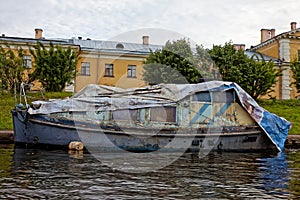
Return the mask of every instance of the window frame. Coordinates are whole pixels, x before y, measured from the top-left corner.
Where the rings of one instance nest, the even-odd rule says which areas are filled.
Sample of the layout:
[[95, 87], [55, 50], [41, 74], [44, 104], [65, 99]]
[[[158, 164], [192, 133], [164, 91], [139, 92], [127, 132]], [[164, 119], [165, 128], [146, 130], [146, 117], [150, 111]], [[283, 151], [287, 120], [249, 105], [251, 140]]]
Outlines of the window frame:
[[80, 75], [85, 76], [90, 76], [91, 75], [90, 70], [90, 62], [81, 62], [81, 64]]
[[177, 108], [174, 106], [164, 106], [160, 107], [151, 107], [150, 110], [150, 121], [154, 123], [177, 123], [177, 119], [176, 112]]
[[104, 77], [114, 77], [114, 64], [110, 64], [106, 63], [105, 66]]
[[27, 69], [32, 69], [32, 59], [31, 55], [24, 55], [23, 58], [23, 66]]
[[132, 78], [137, 78], [136, 73], [136, 65], [128, 65], [127, 70], [127, 77]]

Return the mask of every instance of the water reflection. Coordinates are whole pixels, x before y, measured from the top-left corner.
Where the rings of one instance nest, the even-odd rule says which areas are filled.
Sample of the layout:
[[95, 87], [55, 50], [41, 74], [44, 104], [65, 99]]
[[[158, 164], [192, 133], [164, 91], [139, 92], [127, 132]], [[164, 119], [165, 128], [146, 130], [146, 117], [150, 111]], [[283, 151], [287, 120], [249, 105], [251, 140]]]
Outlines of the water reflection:
[[0, 199], [6, 198], [13, 199], [48, 198], [91, 199], [192, 199], [206, 198], [247, 199], [295, 198], [299, 196], [300, 164], [300, 151], [283, 153], [275, 155], [252, 153], [243, 154], [239, 153], [213, 153], [201, 159], [197, 154], [185, 154], [174, 163], [156, 172], [140, 174], [115, 171], [104, 165], [94, 158], [90, 154], [74, 151], [26, 149], [0, 146], [1, 159], [0, 166]]
[[289, 166], [288, 166], [286, 153], [282, 152], [277, 155], [278, 156], [258, 159], [258, 160], [260, 164], [259, 170], [261, 175], [262, 187], [267, 193], [268, 194], [276, 196], [277, 195], [288, 194], [288, 191], [287, 191], [290, 174]]
[[0, 178], [7, 177], [11, 175], [11, 170], [12, 160], [14, 145], [12, 145], [0, 144]]

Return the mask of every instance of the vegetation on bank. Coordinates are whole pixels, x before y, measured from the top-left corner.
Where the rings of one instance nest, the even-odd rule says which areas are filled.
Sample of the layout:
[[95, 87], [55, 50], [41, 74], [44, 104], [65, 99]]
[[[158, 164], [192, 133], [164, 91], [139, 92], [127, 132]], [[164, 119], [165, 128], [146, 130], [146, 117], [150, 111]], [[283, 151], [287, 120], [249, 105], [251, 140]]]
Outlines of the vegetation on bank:
[[[13, 129], [11, 113], [10, 114], [11, 109], [13, 109], [15, 105], [20, 103], [20, 98], [18, 94], [16, 98], [14, 94], [4, 92], [0, 92], [1, 97], [0, 100], [0, 110], [1, 108], [0, 115], [0, 130], [11, 130]], [[68, 92], [48, 92], [43, 94], [40, 92], [30, 92], [32, 93], [27, 93], [27, 100], [29, 104], [33, 101], [37, 100], [41, 100], [65, 98], [70, 96], [74, 93]], [[22, 104], [25, 104], [23, 98], [22, 100]]]
[[[300, 100], [259, 100], [258, 103], [267, 110], [279, 116], [283, 117], [292, 123], [292, 129], [290, 130], [290, 134], [300, 134]], [[0, 130], [13, 130], [11, 114], [10, 112], [14, 105], [19, 103], [19, 97], [17, 97], [17, 101], [15, 104], [15, 97], [13, 94], [0, 92], [1, 97], [0, 100], [0, 106], [1, 110], [0, 115]], [[28, 93], [27, 96], [29, 103], [35, 100], [42, 99], [53, 99], [69, 97], [73, 94], [69, 92], [51, 92], [45, 93], [43, 96], [38, 92], [34, 93]]]
[[292, 123], [292, 128], [289, 133], [290, 134], [299, 134], [300, 136], [300, 100], [259, 100], [258, 102], [260, 106], [261, 106], [270, 112], [271, 112], [277, 115], [286, 119]]
[[[23, 82], [26, 83], [34, 83], [39, 82], [47, 92], [62, 92], [66, 85], [73, 83], [76, 73], [76, 68], [79, 57], [77, 52], [70, 47], [64, 48], [62, 46], [56, 45], [50, 42], [49, 46], [45, 47], [43, 43], [37, 41], [37, 45], [28, 46], [29, 50], [23, 50], [22, 47], [11, 47], [6, 43], [4, 48], [0, 46], [0, 88], [14, 93], [15, 90], [19, 90], [18, 85]], [[30, 51], [31, 56], [27, 55]]]

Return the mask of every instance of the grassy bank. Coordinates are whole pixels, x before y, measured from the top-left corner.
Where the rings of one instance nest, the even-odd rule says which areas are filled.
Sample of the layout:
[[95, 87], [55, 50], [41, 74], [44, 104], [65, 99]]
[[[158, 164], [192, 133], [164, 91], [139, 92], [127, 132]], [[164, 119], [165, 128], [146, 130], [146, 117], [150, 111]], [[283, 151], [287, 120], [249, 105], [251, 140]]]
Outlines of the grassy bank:
[[300, 100], [262, 100], [258, 101], [259, 105], [271, 112], [286, 119], [292, 123], [292, 128], [289, 133], [290, 134], [299, 134], [300, 136]]
[[[260, 100], [258, 103], [263, 107], [269, 111], [278, 115], [279, 116], [283, 117], [291, 122], [292, 122], [293, 126], [291, 130], [290, 129], [290, 134], [300, 134], [300, 100], [281, 100], [283, 101], [275, 100]], [[15, 105], [15, 99], [14, 95], [0, 92], [1, 96], [0, 101], [0, 106], [1, 110], [0, 115], [0, 130], [11, 130], [13, 129], [11, 116], [10, 111]], [[55, 93], [48, 93], [44, 94], [44, 98], [49, 99], [64, 98], [72, 95], [72, 93], [62, 92], [57, 92]], [[42, 97], [41, 93], [27, 93], [29, 102], [36, 100], [43, 98]], [[19, 102], [19, 98], [17, 98], [17, 103]]]
[[[0, 110], [1, 108], [0, 115], [0, 130], [12, 130], [13, 128], [11, 115], [10, 110], [15, 107], [16, 101], [18, 105], [20, 101], [19, 97], [17, 97], [15, 102], [15, 97], [15, 96], [11, 94], [2, 92], [0, 92], [1, 97], [0, 100]], [[39, 92], [35, 92], [33, 93], [28, 93], [27, 95], [27, 99], [28, 103], [29, 103], [36, 100], [47, 99], [51, 99], [64, 98], [72, 95], [74, 93], [66, 92], [51, 92], [43, 94], [43, 95]], [[22, 103], [25, 104], [23, 100], [22, 99]]]

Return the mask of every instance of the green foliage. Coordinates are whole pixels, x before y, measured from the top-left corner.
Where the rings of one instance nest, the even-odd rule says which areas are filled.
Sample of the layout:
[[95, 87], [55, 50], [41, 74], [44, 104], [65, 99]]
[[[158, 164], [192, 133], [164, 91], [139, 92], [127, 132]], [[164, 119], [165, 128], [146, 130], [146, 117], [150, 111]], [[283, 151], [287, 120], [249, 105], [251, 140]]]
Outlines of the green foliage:
[[181, 39], [176, 41], [170, 42], [172, 41], [167, 41], [163, 48], [163, 50], [165, 50], [171, 52], [172, 52], [185, 59], [192, 63], [193, 61], [193, 53], [190, 46], [190, 42], [188, 40], [184, 39]]
[[242, 66], [246, 64], [247, 64], [247, 57], [242, 50], [236, 51], [231, 43], [225, 43], [225, 45], [224, 46], [220, 45], [214, 45], [212, 49], [208, 50], [208, 52], [217, 67], [218, 67], [219, 73], [224, 81], [232, 81], [240, 76], [241, 74], [238, 69]]
[[292, 123], [292, 127], [290, 131], [289, 130], [289, 134], [300, 134], [300, 110], [294, 108], [299, 108], [300, 106], [300, 101], [298, 100], [259, 100], [258, 102], [260, 106], [261, 106], [270, 112], [275, 114], [286, 119]]
[[253, 56], [255, 57], [251, 57], [248, 63], [248, 67], [242, 71], [242, 74], [247, 74], [248, 72], [248, 76], [246, 76], [245, 80], [241, 81], [242, 85], [254, 99], [256, 99], [260, 96], [262, 96], [274, 91], [272, 88], [275, 84], [277, 80], [277, 77], [281, 76], [282, 70], [277, 70], [275, 69], [273, 61], [266, 61], [261, 55], [261, 58], [259, 62], [258, 60], [258, 56]]
[[197, 67], [201, 72], [202, 76], [206, 78], [213, 78], [217, 79], [219, 78], [219, 74], [217, 71], [217, 69], [215, 69], [213, 64], [214, 62], [209, 54], [207, 49], [204, 49], [203, 45], [196, 45], [196, 54], [194, 55], [195, 65], [199, 66]]
[[143, 80], [151, 84], [166, 83], [197, 83], [202, 76], [200, 71], [195, 64], [195, 60], [189, 42], [183, 39], [172, 42], [168, 41], [162, 50], [158, 50], [154, 52], [150, 50], [150, 54], [144, 63], [144, 67]]
[[35, 70], [30, 76], [30, 80], [31, 82], [36, 80], [42, 83], [43, 86], [46, 91], [55, 92], [62, 91], [65, 87], [66, 83], [70, 83], [75, 77], [76, 71], [76, 67], [78, 60], [76, 51], [72, 51], [71, 47], [69, 47], [65, 50], [60, 46], [54, 46], [51, 42], [49, 49], [45, 47], [42, 43], [38, 42], [34, 47], [34, 49], [30, 49], [30, 53], [31, 53], [35, 60], [34, 65]]
[[[15, 104], [20, 102], [15, 102], [15, 97], [13, 94], [8, 93], [0, 92], [1, 97], [0, 100], [0, 107], [2, 111], [1, 113], [0, 111], [0, 130], [11, 130], [13, 129], [11, 112], [9, 111], [14, 108]], [[27, 93], [27, 100], [29, 104], [33, 101], [41, 99], [45, 100], [50, 99], [60, 99], [71, 96], [74, 93], [66, 92], [48, 92], [46, 93], [42, 96], [40, 92], [30, 92], [32, 93]], [[16, 99], [19, 100], [19, 95]]]
[[295, 81], [291, 83], [294, 85], [295, 85], [298, 93], [300, 92], [300, 63], [297, 59], [295, 60], [292, 62], [291, 62], [290, 66], [293, 73], [293, 77]]
[[10, 112], [13, 107], [14, 107], [15, 103], [14, 99], [14, 95], [10, 93], [6, 93], [0, 92], [1, 97], [0, 100], [0, 110], [1, 108], [0, 117], [0, 130], [12, 130], [13, 126], [12, 125], [12, 117]]
[[214, 61], [218, 68], [221, 76], [224, 81], [229, 81], [234, 82], [238, 84], [250, 95], [255, 99], [256, 99], [260, 96], [266, 95], [272, 91], [272, 86], [276, 83], [277, 77], [281, 76], [281, 71], [277, 71], [274, 67], [274, 63], [271, 61], [267, 61], [262, 57], [254, 56], [250, 58], [247, 57], [242, 50], [236, 51], [231, 43], [225, 43], [224, 47], [220, 45], [215, 46], [210, 50], [208, 51], [211, 57]]
[[13, 92], [15, 87], [20, 88], [16, 86], [18, 85], [22, 82], [25, 81], [24, 74], [24, 69], [25, 71], [23, 56], [24, 56], [23, 49], [19, 48], [15, 51], [11, 49], [9, 45], [6, 45], [6, 49], [0, 46], [0, 77], [1, 89], [4, 89]]

